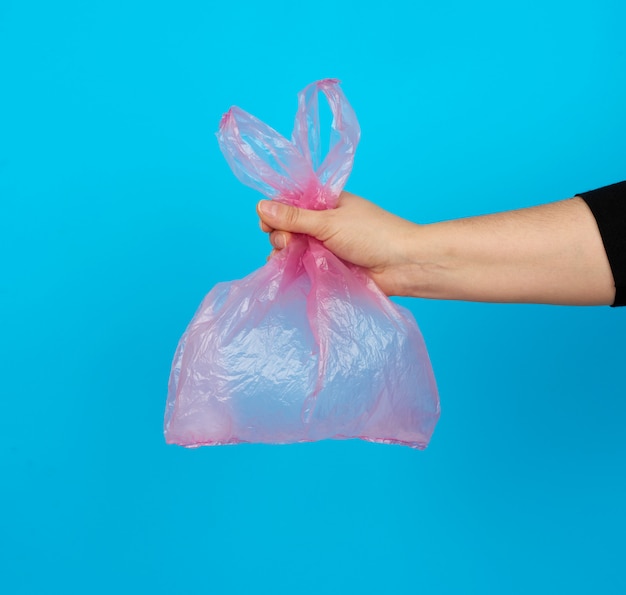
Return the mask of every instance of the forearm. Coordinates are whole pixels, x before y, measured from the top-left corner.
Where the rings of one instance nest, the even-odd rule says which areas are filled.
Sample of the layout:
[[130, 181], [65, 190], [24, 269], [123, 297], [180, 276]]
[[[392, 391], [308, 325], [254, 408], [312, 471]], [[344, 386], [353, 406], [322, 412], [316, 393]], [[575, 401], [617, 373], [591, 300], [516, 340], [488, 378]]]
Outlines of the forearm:
[[407, 240], [409, 259], [405, 269], [403, 286], [397, 293], [418, 297], [493, 302], [520, 302], [591, 305], [612, 304], [615, 293], [613, 277], [595, 220], [582, 198], [568, 200], [515, 211], [425, 225], [416, 227]]

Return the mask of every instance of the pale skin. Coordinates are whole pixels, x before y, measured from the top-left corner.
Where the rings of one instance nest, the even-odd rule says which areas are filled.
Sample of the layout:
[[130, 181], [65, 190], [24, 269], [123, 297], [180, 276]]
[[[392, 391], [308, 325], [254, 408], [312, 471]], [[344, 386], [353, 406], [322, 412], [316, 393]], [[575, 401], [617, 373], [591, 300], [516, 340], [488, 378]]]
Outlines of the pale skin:
[[387, 295], [455, 300], [573, 305], [608, 305], [614, 302], [615, 288], [612, 273], [594, 217], [584, 201], [578, 197], [534, 207], [494, 214], [421, 225], [400, 218], [353, 194], [343, 192], [335, 209], [316, 211], [300, 209], [271, 201], [261, 201], [257, 206], [262, 230], [269, 233], [274, 254], [288, 245], [294, 233], [302, 233], [315, 237], [340, 258], [361, 266]]

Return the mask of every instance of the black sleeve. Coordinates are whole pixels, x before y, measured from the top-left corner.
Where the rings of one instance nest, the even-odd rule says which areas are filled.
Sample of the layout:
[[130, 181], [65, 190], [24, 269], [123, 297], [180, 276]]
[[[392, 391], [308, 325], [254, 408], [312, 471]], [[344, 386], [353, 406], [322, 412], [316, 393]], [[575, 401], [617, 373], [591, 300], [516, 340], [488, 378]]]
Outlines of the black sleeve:
[[576, 195], [585, 201], [595, 217], [604, 245], [613, 275], [616, 291], [614, 306], [626, 306], [626, 181]]

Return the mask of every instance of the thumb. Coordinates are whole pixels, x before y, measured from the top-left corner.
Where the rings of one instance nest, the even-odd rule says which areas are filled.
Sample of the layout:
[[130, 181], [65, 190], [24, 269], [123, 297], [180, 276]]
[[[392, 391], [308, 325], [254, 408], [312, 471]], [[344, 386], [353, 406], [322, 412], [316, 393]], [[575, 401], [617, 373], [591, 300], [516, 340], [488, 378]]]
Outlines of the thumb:
[[320, 233], [322, 226], [321, 217], [324, 211], [314, 211], [283, 204], [275, 201], [263, 200], [257, 204], [257, 211], [263, 223], [274, 229], [284, 231], [307, 234], [315, 237]]

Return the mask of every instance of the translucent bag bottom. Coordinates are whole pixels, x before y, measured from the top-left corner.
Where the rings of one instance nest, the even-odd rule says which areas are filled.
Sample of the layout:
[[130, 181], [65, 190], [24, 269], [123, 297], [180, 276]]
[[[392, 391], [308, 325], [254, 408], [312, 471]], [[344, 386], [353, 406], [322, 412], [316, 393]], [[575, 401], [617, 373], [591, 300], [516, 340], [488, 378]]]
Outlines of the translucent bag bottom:
[[241, 280], [218, 284], [205, 298], [182, 337], [172, 365], [165, 419], [165, 441], [187, 447], [243, 443], [288, 443], [335, 439], [358, 438], [375, 442], [403, 444], [415, 448], [426, 448], [439, 416], [439, 404], [434, 377], [422, 336], [411, 313], [388, 300], [375, 284], [358, 268], [345, 264], [315, 240], [301, 236], [265, 266]]

